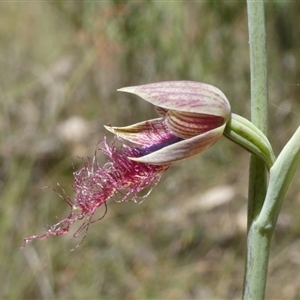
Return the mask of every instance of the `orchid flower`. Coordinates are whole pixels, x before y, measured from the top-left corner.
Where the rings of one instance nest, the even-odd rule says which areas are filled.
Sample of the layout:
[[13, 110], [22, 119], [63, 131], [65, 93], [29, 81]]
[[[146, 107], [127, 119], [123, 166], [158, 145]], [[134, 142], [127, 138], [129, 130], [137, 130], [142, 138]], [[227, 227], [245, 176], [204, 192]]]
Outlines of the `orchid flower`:
[[[223, 134], [227, 124], [239, 124], [233, 128], [226, 129], [227, 135], [235, 142], [239, 136], [241, 119], [231, 121], [231, 108], [226, 96], [217, 88], [208, 84], [189, 81], [170, 81], [123, 88], [118, 91], [135, 94], [154, 105], [160, 118], [145, 121], [125, 127], [118, 127], [104, 126], [117, 137], [113, 142], [108, 142], [105, 137], [92, 159], [84, 160], [84, 167], [74, 173], [74, 199], [63, 197], [72, 209], [66, 218], [54, 225], [50, 226], [46, 233], [29, 237], [23, 240], [25, 244], [36, 238], [43, 239], [53, 235], [60, 235], [69, 232], [71, 225], [80, 219], [83, 223], [73, 236], [78, 238], [80, 234], [85, 229], [84, 238], [95, 213], [100, 206], [105, 205], [110, 198], [120, 201], [133, 201], [138, 202], [146, 198], [159, 181], [162, 175], [173, 163], [201, 153], [214, 144]], [[98, 163], [97, 156], [98, 152], [102, 152], [107, 158], [107, 162], [102, 166]], [[248, 138], [249, 131], [242, 130], [243, 141], [245, 140], [244, 131]]]

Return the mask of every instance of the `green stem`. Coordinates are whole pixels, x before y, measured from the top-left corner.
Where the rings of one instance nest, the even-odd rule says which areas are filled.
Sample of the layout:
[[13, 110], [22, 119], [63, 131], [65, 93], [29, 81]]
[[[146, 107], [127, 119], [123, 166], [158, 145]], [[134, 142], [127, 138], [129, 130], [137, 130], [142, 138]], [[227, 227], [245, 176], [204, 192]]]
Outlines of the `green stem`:
[[[264, 202], [267, 186], [266, 168], [263, 161], [256, 156], [252, 155], [250, 160], [248, 206], [248, 229], [247, 252], [243, 299], [254, 299], [259, 300], [264, 298], [268, 265], [271, 236], [263, 235], [256, 225], [255, 221], [259, 215]], [[251, 121], [267, 136], [267, 112], [268, 106], [267, 83], [266, 53], [265, 46], [265, 33], [264, 10], [264, 5], [262, 0], [247, 0], [250, 50], [251, 80]]]
[[267, 276], [267, 267], [271, 241], [283, 200], [293, 179], [300, 162], [300, 126], [281, 152], [276, 161], [270, 170], [270, 176], [268, 189], [263, 207], [258, 218], [252, 222], [248, 234], [248, 248], [247, 263], [248, 275], [245, 279], [244, 299], [263, 299], [265, 287], [265, 280], [262, 282]]

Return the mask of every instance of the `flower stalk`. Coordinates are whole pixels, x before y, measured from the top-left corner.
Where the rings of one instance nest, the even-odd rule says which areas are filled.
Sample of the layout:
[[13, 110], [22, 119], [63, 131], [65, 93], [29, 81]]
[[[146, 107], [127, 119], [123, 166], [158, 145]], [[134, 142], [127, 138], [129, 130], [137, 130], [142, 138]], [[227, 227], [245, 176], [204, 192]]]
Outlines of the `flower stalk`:
[[263, 161], [269, 170], [275, 162], [276, 158], [273, 152], [272, 146], [266, 136], [252, 123], [246, 119], [236, 114], [232, 113], [224, 131], [224, 135], [229, 139], [242, 147], [251, 153], [255, 155]]

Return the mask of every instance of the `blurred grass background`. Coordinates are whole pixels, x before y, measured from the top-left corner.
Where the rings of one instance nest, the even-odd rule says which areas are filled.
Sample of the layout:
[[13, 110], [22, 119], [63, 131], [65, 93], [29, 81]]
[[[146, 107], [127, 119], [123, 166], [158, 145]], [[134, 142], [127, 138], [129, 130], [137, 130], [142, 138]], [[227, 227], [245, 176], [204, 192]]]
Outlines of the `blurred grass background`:
[[[93, 155], [96, 144], [106, 134], [102, 126], [109, 123], [118, 126], [128, 125], [156, 116], [154, 108], [133, 96], [116, 92], [116, 88], [166, 80], [194, 80], [212, 84], [220, 88], [227, 96], [234, 112], [249, 118], [249, 60], [246, 3], [242, 1], [74, 1], [0, 2], [0, 98], [0, 196], [1, 201], [0, 236], [0, 299], [231, 299], [240, 297], [242, 288], [246, 235], [246, 210], [249, 154], [223, 138], [206, 153], [177, 164], [170, 169], [148, 199], [142, 204], [108, 202], [108, 214], [102, 221], [92, 225], [84, 243], [74, 252], [68, 252], [78, 241], [71, 240], [71, 234], [31, 243], [24, 250], [20, 249], [23, 237], [44, 232], [44, 224], [52, 224], [68, 214], [68, 206], [51, 190], [40, 190], [43, 186], [60, 184], [68, 195], [72, 196], [73, 165], [77, 168], [81, 167], [80, 157]], [[296, 1], [267, 1], [266, 6], [267, 42], [270, 106], [270, 139], [277, 155], [300, 123], [300, 3]], [[283, 206], [273, 242], [266, 299], [300, 299], [300, 213], [299, 173]]]

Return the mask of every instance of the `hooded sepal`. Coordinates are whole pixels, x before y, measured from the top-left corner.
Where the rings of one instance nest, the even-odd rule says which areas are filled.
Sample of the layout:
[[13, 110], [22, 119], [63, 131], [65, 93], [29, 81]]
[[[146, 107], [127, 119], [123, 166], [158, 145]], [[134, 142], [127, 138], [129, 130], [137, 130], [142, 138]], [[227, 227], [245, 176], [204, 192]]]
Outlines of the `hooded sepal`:
[[220, 116], [224, 118], [226, 122], [230, 115], [231, 107], [226, 97], [221, 90], [211, 85], [203, 83], [191, 81], [164, 81], [166, 82], [161, 82], [129, 87], [125, 87], [118, 90], [119, 91], [135, 94], [154, 105], [168, 110], [172, 110]]

